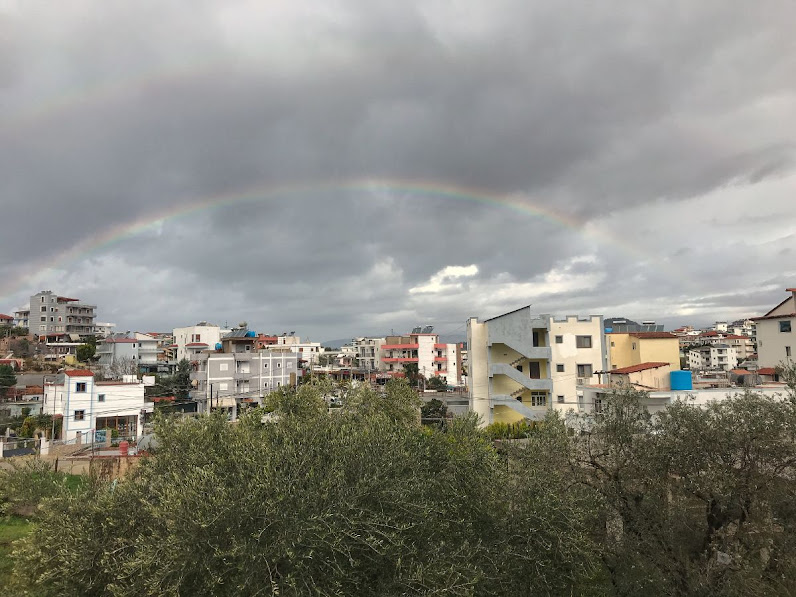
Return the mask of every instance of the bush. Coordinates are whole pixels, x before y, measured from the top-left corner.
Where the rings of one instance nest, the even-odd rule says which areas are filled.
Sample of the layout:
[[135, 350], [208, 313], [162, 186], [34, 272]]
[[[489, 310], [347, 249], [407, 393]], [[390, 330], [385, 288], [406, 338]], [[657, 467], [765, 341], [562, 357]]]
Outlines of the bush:
[[56, 496], [66, 490], [68, 484], [67, 475], [55, 472], [48, 462], [38, 459], [28, 459], [19, 464], [13, 460], [9, 461], [13, 467], [9, 470], [0, 470], [0, 514], [6, 515], [33, 516], [44, 499]]

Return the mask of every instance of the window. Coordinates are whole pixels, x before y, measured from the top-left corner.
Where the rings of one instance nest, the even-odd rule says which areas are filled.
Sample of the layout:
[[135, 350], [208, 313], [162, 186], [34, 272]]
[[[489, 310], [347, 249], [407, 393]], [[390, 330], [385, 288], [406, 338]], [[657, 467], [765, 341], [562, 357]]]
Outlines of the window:
[[779, 331], [782, 332], [791, 332], [791, 322], [792, 321], [789, 320], [785, 321], [780, 321], [779, 324]]
[[227, 363], [220, 363], [219, 366], [219, 371], [228, 371], [229, 367], [229, 364]]
[[86, 382], [77, 382], [76, 385], [76, 390], [74, 391], [81, 393], [85, 393], [86, 391], [87, 386]]
[[46, 322], [47, 319], [46, 316], [42, 316], [40, 319], [41, 322]]
[[592, 348], [592, 337], [584, 335], [582, 336], [576, 336], [576, 348]]
[[531, 392], [531, 405], [534, 407], [542, 407], [546, 406], [546, 399], [547, 395], [543, 392]]
[[41, 308], [41, 312], [42, 312], [46, 313], [47, 309], [46, 306], [42, 306]]
[[615, 347], [615, 342], [613, 341], [611, 341], [611, 347]]
[[564, 364], [557, 364], [556, 367], [557, 372], [563, 372], [565, 371], [565, 367]]
[[590, 378], [593, 373], [592, 364], [577, 364], [577, 377], [582, 378]]
[[105, 397], [107, 396], [104, 394], [98, 394], [98, 402], [105, 402]]
[[224, 382], [223, 382], [219, 384], [219, 391], [228, 391], [228, 383]]
[[40, 325], [40, 331], [45, 331], [46, 329], [46, 325]]
[[559, 344], [563, 343], [563, 336], [561, 335], [556, 335], [555, 338], [555, 343]]
[[267, 362], [263, 364], [263, 368], [266, 369], [268, 368], [268, 364]]
[[282, 366], [281, 362], [278, 362], [277, 365], [278, 368], [281, 368], [281, 364]]
[[557, 401], [559, 404], [563, 404], [565, 401], [565, 397], [562, 395], [558, 395], [557, 397]]
[[83, 410], [78, 410], [74, 411], [74, 420], [77, 421], [81, 421], [85, 419], [85, 411]]
[[636, 350], [636, 344], [634, 341], [632, 344], [632, 350]]
[[603, 404], [602, 399], [598, 398], [597, 397], [594, 401], [594, 412], [597, 413], [602, 413], [603, 411]]
[[785, 349], [786, 357], [791, 357], [791, 347], [789, 346], [785, 346]]

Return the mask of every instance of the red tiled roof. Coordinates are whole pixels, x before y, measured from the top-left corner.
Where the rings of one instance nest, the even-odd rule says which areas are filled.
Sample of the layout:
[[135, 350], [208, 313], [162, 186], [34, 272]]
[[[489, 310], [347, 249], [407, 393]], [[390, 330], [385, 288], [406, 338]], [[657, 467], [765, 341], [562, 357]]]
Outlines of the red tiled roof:
[[734, 369], [730, 370], [730, 372], [736, 375], [746, 375], [753, 374], [754, 372], [744, 369]]
[[616, 373], [621, 374], [626, 374], [638, 372], [650, 369], [658, 368], [671, 365], [667, 362], [649, 362], [630, 366], [618, 369], [613, 369], [608, 372], [612, 374]]
[[775, 375], [776, 373], [776, 369], [772, 367], [768, 367], [770, 368], [760, 368], [755, 372], [761, 375]]
[[629, 334], [631, 336], [643, 339], [659, 339], [676, 338], [678, 337], [670, 332], [634, 332]]
[[62, 296], [57, 297], [59, 301], [77, 302], [80, 299], [66, 297]]
[[0, 320], [12, 320], [15, 319], [11, 316], [4, 314], [0, 313]]
[[73, 370], [65, 371], [65, 375], [72, 377], [93, 377], [94, 373], [89, 370], [81, 370]]

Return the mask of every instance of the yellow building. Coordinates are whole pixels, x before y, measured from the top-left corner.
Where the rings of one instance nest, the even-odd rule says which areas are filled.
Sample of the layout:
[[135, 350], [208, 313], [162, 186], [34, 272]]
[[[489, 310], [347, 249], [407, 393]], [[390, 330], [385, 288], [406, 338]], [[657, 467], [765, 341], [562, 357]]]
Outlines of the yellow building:
[[606, 334], [606, 340], [608, 347], [610, 369], [620, 369], [646, 363], [663, 362], [671, 364], [672, 370], [680, 370], [680, 357], [679, 338], [674, 334], [667, 332], [641, 332], [619, 333], [615, 332]]

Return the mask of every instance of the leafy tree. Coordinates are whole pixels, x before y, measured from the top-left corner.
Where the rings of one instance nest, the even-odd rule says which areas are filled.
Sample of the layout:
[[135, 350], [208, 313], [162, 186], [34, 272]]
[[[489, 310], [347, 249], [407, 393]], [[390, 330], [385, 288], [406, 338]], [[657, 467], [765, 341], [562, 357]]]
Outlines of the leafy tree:
[[429, 377], [426, 383], [426, 388], [438, 391], [445, 391], [447, 388], [447, 383], [445, 379], [439, 376], [436, 375]]
[[405, 363], [403, 366], [403, 370], [407, 380], [409, 381], [410, 385], [417, 386], [418, 381], [422, 378], [419, 372], [419, 368], [417, 363]]
[[96, 348], [90, 344], [86, 343], [78, 346], [76, 350], [76, 354], [78, 361], [86, 363], [90, 360], [95, 356]]
[[10, 388], [13, 388], [16, 384], [16, 376], [13, 368], [9, 365], [4, 364], [0, 366], [0, 398], [6, 398]]
[[9, 344], [9, 348], [17, 358], [27, 358], [33, 356], [33, 348], [30, 342], [27, 338], [23, 337], [22, 338], [11, 340]]
[[679, 402], [652, 418], [641, 405], [642, 394], [626, 388], [610, 396], [608, 411], [578, 438], [572, 457], [573, 471], [604, 503], [603, 560], [616, 595], [747, 595], [792, 594], [796, 589], [796, 512], [792, 499], [796, 492], [796, 412], [793, 401], [770, 398], [749, 392], [699, 408]]
[[423, 404], [421, 408], [421, 422], [424, 424], [440, 427], [444, 426], [447, 416], [447, 407], [445, 403], [435, 398]]
[[[128, 477], [112, 485], [96, 483], [77, 495], [64, 494], [45, 503], [37, 526], [16, 553], [17, 594], [56, 595], [359, 595], [363, 596], [572, 594], [593, 575], [591, 544], [585, 539], [584, 516], [569, 476], [544, 463], [536, 452], [518, 460], [522, 473], [534, 476], [534, 484], [524, 487], [520, 477], [511, 483], [509, 469], [477, 427], [475, 416], [458, 418], [443, 433], [417, 424], [417, 395], [405, 381], [392, 381], [383, 395], [364, 385], [353, 390], [345, 406], [330, 415], [321, 398], [325, 387], [308, 384], [272, 394], [269, 418], [259, 410], [246, 413], [235, 426], [218, 413], [181, 422], [162, 418], [157, 424], [158, 450]], [[540, 437], [537, 447], [559, 446], [558, 428], [550, 427], [550, 437]]]

